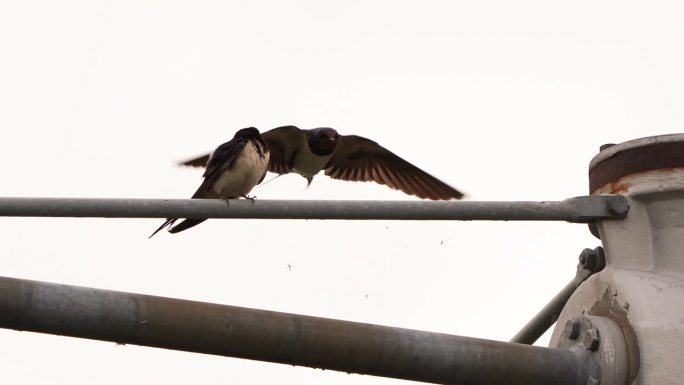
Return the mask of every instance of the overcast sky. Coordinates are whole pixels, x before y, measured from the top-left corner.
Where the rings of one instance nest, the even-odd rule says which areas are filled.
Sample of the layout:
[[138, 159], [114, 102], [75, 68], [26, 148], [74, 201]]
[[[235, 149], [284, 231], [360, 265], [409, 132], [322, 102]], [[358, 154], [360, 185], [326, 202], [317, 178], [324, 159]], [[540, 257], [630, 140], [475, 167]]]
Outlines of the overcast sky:
[[[0, 158], [3, 196], [189, 198], [201, 181], [201, 170], [177, 168], [175, 162], [211, 150], [248, 125], [264, 130], [289, 123], [304, 128], [326, 126], [372, 139], [467, 194], [470, 200], [559, 200], [588, 193], [587, 166], [601, 144], [681, 131], [684, 121], [684, 22], [681, 2], [405, 1], [0, 1]], [[508, 341], [573, 275], [580, 250], [599, 245], [584, 225], [560, 223], [392, 222], [211, 220], [181, 234], [147, 237], [163, 220], [1, 218], [0, 275], [228, 304]], [[164, 383], [173, 384], [257, 384], [278, 382], [304, 384], [390, 384], [392, 380], [236, 359], [5, 330], [0, 330], [0, 354], [3, 358], [3, 383], [80, 384]], [[260, 199], [416, 199], [374, 184], [337, 182], [319, 175], [308, 190], [304, 178], [290, 174], [252, 191]]]

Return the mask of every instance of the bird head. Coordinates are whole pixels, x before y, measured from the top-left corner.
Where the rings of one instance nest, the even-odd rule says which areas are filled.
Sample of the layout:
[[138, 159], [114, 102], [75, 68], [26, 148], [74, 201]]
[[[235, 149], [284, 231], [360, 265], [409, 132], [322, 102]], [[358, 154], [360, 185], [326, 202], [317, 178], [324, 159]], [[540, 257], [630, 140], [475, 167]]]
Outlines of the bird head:
[[257, 128], [253, 127], [247, 127], [249, 128], [244, 128], [237, 131], [234, 136], [234, 139], [256, 139], [261, 137], [259, 132]]
[[335, 129], [327, 127], [321, 127], [313, 129], [307, 131], [307, 136], [308, 144], [312, 152], [317, 155], [322, 156], [330, 155], [334, 151], [338, 141], [339, 135]]
[[266, 143], [262, 137], [259, 131], [254, 127], [248, 127], [237, 131], [233, 139], [239, 139], [250, 140], [260, 144], [260, 151], [268, 152], [268, 147]]

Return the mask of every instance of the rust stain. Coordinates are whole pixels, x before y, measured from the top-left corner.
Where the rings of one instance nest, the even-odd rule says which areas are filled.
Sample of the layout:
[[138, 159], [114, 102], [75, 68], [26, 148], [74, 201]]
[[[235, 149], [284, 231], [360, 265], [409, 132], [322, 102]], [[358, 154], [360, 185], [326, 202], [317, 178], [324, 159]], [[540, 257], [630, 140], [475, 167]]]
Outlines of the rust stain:
[[637, 173], [661, 169], [671, 169], [680, 167], [684, 167], [684, 141], [681, 140], [672, 142], [651, 143], [621, 150], [606, 158], [594, 164], [589, 171], [590, 191], [594, 191], [607, 184], [623, 177]]
[[624, 194], [628, 192], [631, 185], [628, 183], [620, 181], [616, 183], [612, 183], [610, 187], [610, 193], [615, 194]]
[[599, 187], [592, 192], [592, 194], [596, 194], [598, 190], [602, 193], [618, 194], [619, 195], [628, 193], [633, 184], [630, 181], [639, 176], [656, 172], [671, 173], [682, 169], [682, 167], [668, 167], [664, 168], [656, 169], [646, 171], [636, 172], [622, 176], [616, 180], [608, 182], [604, 185]]

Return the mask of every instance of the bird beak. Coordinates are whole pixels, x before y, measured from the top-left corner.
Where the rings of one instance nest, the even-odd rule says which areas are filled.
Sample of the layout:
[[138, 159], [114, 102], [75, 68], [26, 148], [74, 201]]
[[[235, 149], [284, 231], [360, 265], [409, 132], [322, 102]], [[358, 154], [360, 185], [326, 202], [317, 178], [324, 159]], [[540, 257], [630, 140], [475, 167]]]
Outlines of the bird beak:
[[334, 135], [328, 135], [321, 141], [320, 146], [323, 148], [327, 150], [334, 150], [338, 138]]

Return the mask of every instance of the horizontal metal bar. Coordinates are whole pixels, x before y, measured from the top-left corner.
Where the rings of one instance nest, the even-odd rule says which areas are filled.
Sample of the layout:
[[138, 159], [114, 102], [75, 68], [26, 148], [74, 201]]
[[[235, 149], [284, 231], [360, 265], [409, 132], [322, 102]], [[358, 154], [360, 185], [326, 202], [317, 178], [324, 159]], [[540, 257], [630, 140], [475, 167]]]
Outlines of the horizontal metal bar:
[[585, 196], [559, 201], [533, 202], [529, 201], [499, 202], [473, 201], [354, 201], [314, 200], [233, 200], [227, 201], [211, 199], [111, 199], [89, 198], [0, 198], [0, 216], [53, 217], [157, 218], [240, 218], [263, 219], [340, 219], [373, 220], [526, 220], [579, 222], [584, 223], [604, 219], [617, 219], [626, 217], [628, 207], [626, 199], [621, 196]]
[[152, 296], [0, 277], [0, 327], [194, 352], [250, 359], [418, 381], [461, 385], [534, 384], [578, 385], [587, 381], [586, 363], [571, 351], [352, 322]]

